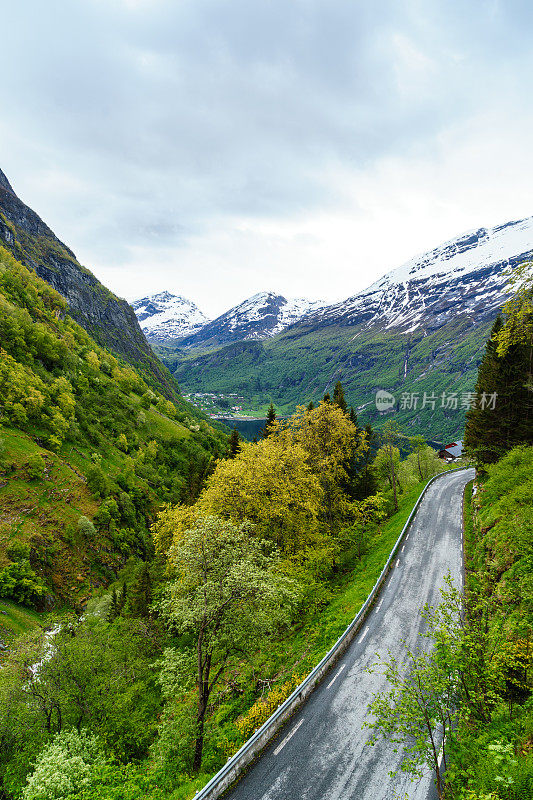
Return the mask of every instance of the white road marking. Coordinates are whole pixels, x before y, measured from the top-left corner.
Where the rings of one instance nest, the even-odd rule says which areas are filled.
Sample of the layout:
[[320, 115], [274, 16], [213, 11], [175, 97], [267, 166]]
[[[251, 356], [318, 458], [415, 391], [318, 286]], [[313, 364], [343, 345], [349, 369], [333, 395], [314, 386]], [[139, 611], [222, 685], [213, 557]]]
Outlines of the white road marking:
[[407, 545], [404, 544], [401, 550], [401, 553], [403, 553], [405, 549], [405, 546]]
[[335, 681], [339, 676], [346, 666], [346, 664], [343, 664], [330, 682], [327, 686], [328, 689], [332, 686]]
[[290, 732], [280, 744], [274, 751], [274, 755], [278, 755], [283, 748], [294, 735], [303, 723], [305, 718], [302, 718], [293, 728]]
[[382, 605], [383, 601], [383, 599], [382, 598], [380, 602], [379, 603], [379, 604], [376, 609], [376, 612], [380, 612], [379, 611]]
[[368, 632], [369, 628], [367, 625], [362, 635], [359, 640], [359, 642], [362, 642]]
[[396, 563], [395, 567], [399, 567], [400, 563], [400, 560], [399, 557]]

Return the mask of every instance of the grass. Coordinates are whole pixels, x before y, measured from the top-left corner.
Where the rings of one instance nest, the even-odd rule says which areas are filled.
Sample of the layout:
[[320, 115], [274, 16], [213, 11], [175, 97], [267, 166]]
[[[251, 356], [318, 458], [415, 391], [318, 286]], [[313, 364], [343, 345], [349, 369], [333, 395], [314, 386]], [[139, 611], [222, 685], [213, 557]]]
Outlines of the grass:
[[5, 642], [18, 635], [29, 632], [42, 625], [43, 617], [37, 613], [31, 610], [6, 600], [0, 600], [0, 638]]

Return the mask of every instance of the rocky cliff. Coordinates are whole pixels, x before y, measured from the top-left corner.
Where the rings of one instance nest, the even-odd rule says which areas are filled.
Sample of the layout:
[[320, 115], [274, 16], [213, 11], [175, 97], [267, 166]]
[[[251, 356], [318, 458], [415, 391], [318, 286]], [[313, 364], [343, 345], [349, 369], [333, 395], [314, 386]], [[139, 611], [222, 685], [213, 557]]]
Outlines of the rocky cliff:
[[20, 261], [34, 270], [39, 276], [50, 284], [68, 301], [70, 315], [93, 336], [98, 343], [120, 355], [140, 369], [146, 377], [151, 377], [170, 398], [176, 390], [176, 384], [153, 353], [141, 330], [134, 311], [126, 301], [117, 297], [97, 280], [92, 273], [78, 262], [74, 253], [60, 241], [38, 215], [18, 198], [4, 173], [0, 169], [0, 244], [7, 248]]

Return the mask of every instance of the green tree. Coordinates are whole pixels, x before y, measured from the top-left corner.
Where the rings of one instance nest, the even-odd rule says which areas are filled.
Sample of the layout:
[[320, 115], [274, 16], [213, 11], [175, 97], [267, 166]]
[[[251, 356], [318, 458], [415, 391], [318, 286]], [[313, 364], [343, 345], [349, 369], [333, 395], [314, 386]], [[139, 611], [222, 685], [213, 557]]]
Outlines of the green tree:
[[233, 459], [237, 454], [240, 447], [240, 436], [235, 426], [230, 435], [228, 443], [229, 452], [228, 457]]
[[44, 460], [40, 454], [34, 454], [28, 459], [27, 466], [27, 471], [29, 479], [35, 479], [42, 478], [45, 471], [46, 465]]
[[27, 785], [22, 794], [23, 800], [58, 800], [69, 797], [90, 786], [98, 775], [98, 770], [105, 765], [102, 744], [97, 737], [91, 735], [84, 729], [78, 731], [74, 729], [57, 734], [38, 756], [33, 773], [29, 776]]
[[136, 578], [130, 586], [129, 591], [128, 615], [141, 618], [149, 616], [152, 599], [152, 584], [148, 564], [144, 562]]
[[360, 559], [368, 547], [368, 538], [370, 529], [385, 518], [387, 514], [385, 508], [386, 502], [382, 494], [378, 493], [374, 495], [353, 504], [353, 511], [354, 521], [351, 526], [343, 531], [341, 536], [344, 546], [356, 546], [357, 555]]
[[420, 459], [421, 452], [425, 446], [425, 438], [421, 435], [416, 435], [409, 438], [409, 442], [412, 452], [416, 455], [417, 465], [420, 481], [425, 477], [422, 471], [421, 457]]
[[346, 414], [348, 410], [347, 404], [345, 399], [344, 390], [341, 382], [337, 381], [334, 388], [333, 397], [333, 402]]
[[399, 450], [397, 445], [399, 441], [400, 431], [397, 423], [389, 420], [385, 423], [380, 432], [380, 437], [382, 444], [374, 462], [376, 469], [381, 469], [381, 473], [386, 476], [389, 482], [393, 495], [394, 510], [398, 511], [398, 492], [399, 488], [398, 475], [398, 467], [400, 456]]
[[266, 418], [265, 425], [263, 429], [263, 435], [265, 438], [269, 436], [273, 429], [276, 418], [276, 412], [272, 402], [271, 402], [268, 410]]
[[[159, 611], [173, 629], [191, 635], [194, 639], [195, 664], [197, 696], [196, 728], [193, 769], [198, 772], [202, 762], [205, 722], [210, 697], [224, 675], [231, 669], [235, 670], [243, 654], [251, 653], [271, 630], [282, 622], [287, 622], [298, 595], [296, 583], [284, 576], [277, 557], [266, 553], [263, 543], [251, 536], [248, 525], [238, 525], [212, 516], [199, 519], [196, 527], [188, 531], [169, 552], [169, 567], [174, 575], [159, 604]], [[181, 660], [176, 667], [184, 672], [184, 680], [191, 665]]]
[[88, 519], [88, 517], [84, 515], [81, 515], [78, 520], [77, 527], [80, 534], [85, 538], [90, 540], [94, 538], [96, 534], [96, 530], [94, 525], [92, 521]]

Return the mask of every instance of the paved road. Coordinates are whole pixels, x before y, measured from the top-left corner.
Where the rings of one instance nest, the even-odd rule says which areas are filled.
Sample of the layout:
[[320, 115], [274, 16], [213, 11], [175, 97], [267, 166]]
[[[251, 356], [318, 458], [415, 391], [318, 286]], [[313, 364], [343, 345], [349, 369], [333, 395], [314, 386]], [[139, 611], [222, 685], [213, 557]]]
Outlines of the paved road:
[[375, 692], [385, 687], [385, 679], [379, 674], [368, 675], [364, 669], [376, 661], [376, 652], [385, 657], [389, 649], [398, 657], [402, 657], [401, 638], [414, 647], [423, 628], [421, 611], [425, 603], [437, 603], [444, 576], [449, 569], [457, 584], [462, 578], [462, 495], [465, 484], [474, 477], [474, 470], [445, 474], [430, 486], [412, 524], [408, 538], [377, 602], [361, 631], [342, 658], [304, 705], [291, 719], [250, 770], [227, 796], [228, 800], [397, 800], [424, 800], [435, 795], [431, 773], [412, 783], [406, 774], [391, 778], [389, 772], [397, 768], [402, 758], [385, 741], [371, 748], [365, 744], [370, 734], [362, 725], [367, 716], [367, 706]]

